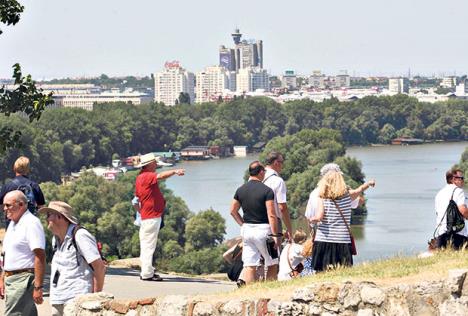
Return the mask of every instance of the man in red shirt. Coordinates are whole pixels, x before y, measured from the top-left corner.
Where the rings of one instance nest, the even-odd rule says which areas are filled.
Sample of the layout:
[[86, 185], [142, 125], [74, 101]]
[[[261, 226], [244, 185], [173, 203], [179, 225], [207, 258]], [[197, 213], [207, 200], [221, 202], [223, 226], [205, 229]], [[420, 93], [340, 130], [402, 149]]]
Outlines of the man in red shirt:
[[155, 250], [162, 217], [165, 207], [165, 200], [158, 186], [158, 181], [168, 178], [174, 175], [183, 176], [185, 172], [184, 168], [165, 171], [158, 174], [156, 172], [157, 163], [155, 154], [150, 153], [140, 156], [140, 166], [142, 169], [136, 179], [135, 196], [139, 198], [140, 206], [141, 224], [139, 232], [140, 244], [140, 254], [141, 268], [140, 279], [146, 281], [162, 281], [162, 278], [156, 274], [153, 265], [153, 255]]

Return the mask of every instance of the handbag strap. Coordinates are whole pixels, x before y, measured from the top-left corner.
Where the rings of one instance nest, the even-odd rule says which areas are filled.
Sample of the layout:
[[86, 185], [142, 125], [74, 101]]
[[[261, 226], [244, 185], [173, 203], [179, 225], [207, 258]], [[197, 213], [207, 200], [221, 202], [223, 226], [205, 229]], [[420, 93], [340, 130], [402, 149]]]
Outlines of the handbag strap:
[[292, 264], [290, 258], [290, 251], [292, 244], [290, 243], [286, 246], [288, 246], [287, 257], [288, 264], [291, 270], [291, 272], [295, 270], [292, 266]]
[[345, 224], [351, 239], [353, 238], [353, 235], [352, 234], [349, 226], [340, 208], [336, 202], [337, 201], [333, 200], [332, 201], [340, 214]]

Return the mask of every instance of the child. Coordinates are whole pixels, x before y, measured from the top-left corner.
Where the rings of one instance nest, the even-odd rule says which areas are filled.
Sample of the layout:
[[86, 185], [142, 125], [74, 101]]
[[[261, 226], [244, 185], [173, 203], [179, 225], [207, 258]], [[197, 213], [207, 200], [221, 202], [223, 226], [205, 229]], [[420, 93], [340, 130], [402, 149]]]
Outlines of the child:
[[282, 249], [280, 259], [279, 267], [278, 280], [282, 281], [284, 280], [288, 280], [299, 275], [303, 267], [302, 263], [305, 257], [303, 252], [304, 250], [304, 244], [307, 238], [307, 234], [302, 230], [299, 230], [294, 233], [293, 238], [293, 243], [289, 243]]

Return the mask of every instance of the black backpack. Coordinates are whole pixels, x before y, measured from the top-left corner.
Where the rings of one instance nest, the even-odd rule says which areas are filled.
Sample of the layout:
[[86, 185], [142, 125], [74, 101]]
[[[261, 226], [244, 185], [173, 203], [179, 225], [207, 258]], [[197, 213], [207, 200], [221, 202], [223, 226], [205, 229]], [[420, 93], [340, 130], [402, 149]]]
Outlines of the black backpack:
[[35, 197], [34, 192], [31, 185], [27, 183], [25, 184], [20, 183], [18, 179], [17, 180], [16, 178], [11, 181], [16, 185], [17, 185], [17, 190], [18, 190], [24, 193], [27, 199], [28, 206], [28, 210], [33, 214], [36, 215], [37, 213], [37, 206]]
[[454, 191], [458, 188], [455, 188], [453, 192], [446, 211], [446, 221], [447, 233], [450, 234], [456, 233], [461, 231], [465, 226], [465, 221], [459, 210], [457, 205], [453, 199], [453, 197]]

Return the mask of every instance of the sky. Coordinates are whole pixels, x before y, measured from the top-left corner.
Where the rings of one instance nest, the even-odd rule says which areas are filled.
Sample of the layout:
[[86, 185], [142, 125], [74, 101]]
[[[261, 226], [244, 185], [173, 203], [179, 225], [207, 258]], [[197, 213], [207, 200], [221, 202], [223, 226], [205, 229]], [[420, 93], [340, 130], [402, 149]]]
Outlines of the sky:
[[264, 40], [264, 66], [271, 74], [280, 74], [289, 68], [304, 76], [317, 69], [328, 75], [338, 74], [343, 69], [353, 76], [388, 75], [406, 75], [410, 69], [412, 75], [468, 75], [468, 0], [299, 0], [280, 1], [276, 0], [170, 0], [81, 0], [77, 1], [51, 0], [18, 0], [26, 7], [19, 23], [12, 27], [0, 26], [4, 32], [0, 37], [0, 78], [11, 78], [13, 64], [19, 61], [25, 73], [29, 73], [37, 80], [70, 77], [97, 76], [104, 73], [110, 76], [145, 76], [163, 69], [165, 61], [179, 60], [184, 68], [194, 72], [218, 63], [218, 49], [221, 44], [232, 46], [231, 34], [237, 26], [245, 39]]

